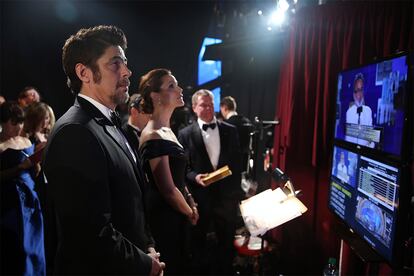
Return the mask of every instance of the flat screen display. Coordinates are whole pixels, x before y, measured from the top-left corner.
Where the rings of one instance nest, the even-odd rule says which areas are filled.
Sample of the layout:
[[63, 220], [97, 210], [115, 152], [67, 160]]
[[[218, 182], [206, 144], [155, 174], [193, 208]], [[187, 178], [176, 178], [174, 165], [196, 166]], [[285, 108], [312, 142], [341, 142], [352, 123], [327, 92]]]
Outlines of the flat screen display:
[[330, 185], [330, 190], [328, 198], [329, 204], [329, 208], [343, 220], [375, 250], [386, 259], [392, 263], [395, 233], [399, 200], [399, 193], [400, 171], [398, 168], [378, 161], [334, 145]]
[[405, 116], [404, 111], [404, 107], [406, 95], [408, 71], [407, 60], [407, 55], [403, 55], [353, 69], [340, 72], [338, 76], [337, 91], [335, 139], [344, 141], [399, 157], [401, 156], [401, 149]]

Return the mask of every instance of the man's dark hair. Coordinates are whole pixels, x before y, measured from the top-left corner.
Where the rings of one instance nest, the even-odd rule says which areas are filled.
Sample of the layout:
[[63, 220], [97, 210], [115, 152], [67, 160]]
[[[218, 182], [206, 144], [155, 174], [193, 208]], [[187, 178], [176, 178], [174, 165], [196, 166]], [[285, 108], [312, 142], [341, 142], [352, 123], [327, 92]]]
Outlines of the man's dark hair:
[[159, 68], [161, 69], [154, 69], [148, 72], [148, 73], [141, 77], [139, 86], [138, 91], [142, 96], [144, 101], [142, 105], [144, 113], [149, 114], [153, 113], [154, 106], [152, 100], [150, 96], [151, 92], [159, 93], [162, 85], [162, 78], [166, 75], [171, 75], [171, 71], [167, 69]]
[[96, 62], [104, 53], [107, 48], [111, 46], [120, 46], [125, 51], [127, 47], [127, 41], [125, 35], [122, 30], [114, 26], [107, 26], [101, 25], [86, 29], [81, 29], [74, 35], [67, 39], [63, 48], [62, 60], [63, 68], [68, 79], [67, 82], [68, 86], [74, 94], [79, 94], [82, 84], [76, 73], [75, 68], [76, 64], [81, 63], [91, 69], [93, 73], [94, 81], [98, 82], [101, 78], [100, 72]]
[[13, 124], [20, 123], [24, 122], [25, 117], [24, 112], [24, 110], [20, 107], [18, 103], [14, 101], [5, 101], [0, 107], [0, 122], [3, 123], [7, 123], [10, 119]]
[[226, 106], [228, 110], [232, 111], [236, 111], [237, 107], [237, 106], [236, 102], [234, 98], [230, 96], [227, 96], [223, 98], [220, 103], [220, 106]]
[[134, 108], [141, 112], [142, 112], [142, 101], [143, 99], [141, 95], [139, 94], [134, 94], [130, 96], [128, 103], [128, 114], [131, 114], [131, 109]]

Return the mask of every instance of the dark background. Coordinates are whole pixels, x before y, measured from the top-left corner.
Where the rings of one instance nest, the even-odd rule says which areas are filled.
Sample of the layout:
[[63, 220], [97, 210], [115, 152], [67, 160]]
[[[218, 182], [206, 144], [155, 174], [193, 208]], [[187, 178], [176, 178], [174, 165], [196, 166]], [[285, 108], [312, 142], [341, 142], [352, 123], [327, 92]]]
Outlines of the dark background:
[[126, 33], [128, 41], [128, 48], [126, 53], [128, 60], [128, 64], [132, 72], [130, 94], [137, 89], [139, 77], [151, 69], [159, 67], [163, 67], [171, 69], [182, 87], [193, 86], [197, 73], [197, 57], [202, 40], [208, 29], [210, 16], [214, 2], [205, 1], [199, 2], [153, 2], [131, 1], [1, 1], [1, 94], [11, 100], [15, 99], [22, 88], [29, 85], [37, 87], [46, 102], [53, 107], [58, 118], [73, 102], [73, 98], [66, 84], [66, 80], [61, 63], [61, 49], [66, 39], [83, 27], [89, 27], [101, 24], [118, 26]]
[[[276, 109], [277, 86], [281, 59], [287, 39], [287, 31], [270, 32], [261, 23], [257, 14], [257, 9], [270, 10], [275, 7], [275, 1], [266, 0], [256, 1], [82, 1], [21, 0], [23, 1], [0, 1], [1, 43], [1, 70], [0, 93], [8, 100], [16, 100], [18, 93], [26, 86], [34, 86], [39, 90], [43, 101], [49, 104], [54, 110], [57, 119], [73, 104], [74, 98], [66, 84], [66, 78], [61, 65], [62, 47], [66, 39], [80, 29], [102, 24], [119, 26], [125, 32], [128, 42], [128, 48], [126, 52], [129, 67], [133, 73], [131, 79], [130, 94], [136, 92], [140, 76], [154, 68], [164, 67], [171, 70], [184, 90], [184, 96], [187, 107], [191, 112], [191, 94], [200, 88], [212, 89], [220, 85], [222, 97], [230, 95], [236, 99], [239, 113], [254, 121], [256, 117], [260, 120], [275, 120]], [[197, 60], [204, 36], [223, 38], [224, 43], [209, 53], [208, 57], [215, 60], [222, 60], [222, 77], [201, 87], [197, 86]], [[273, 140], [270, 135], [265, 142], [261, 134], [256, 141], [257, 177], [264, 186], [269, 185], [269, 179], [262, 169], [264, 144]], [[311, 4], [317, 1], [302, 1]]]
[[0, 1], [1, 43], [1, 82], [0, 93], [10, 100], [15, 100], [19, 92], [26, 86], [35, 86], [40, 92], [44, 101], [51, 105], [58, 119], [73, 102], [73, 97], [66, 85], [66, 80], [61, 63], [61, 49], [66, 39], [81, 28], [102, 24], [115, 25], [124, 30], [128, 40], [128, 49], [126, 53], [129, 66], [132, 72], [130, 94], [137, 90], [139, 77], [151, 69], [161, 67], [171, 69], [185, 93], [186, 103], [197, 86], [197, 59], [203, 38], [209, 35], [222, 38], [229, 43], [212, 57], [223, 60], [223, 76], [215, 85], [219, 84], [222, 88], [222, 95], [232, 95], [238, 101], [238, 111], [251, 119], [257, 116], [261, 119], [268, 120], [274, 119], [277, 84], [280, 58], [283, 52], [283, 44], [286, 37], [284, 33], [270, 33], [264, 27], [259, 29], [256, 25], [258, 8], [267, 8], [272, 1], [110, 1], [33, 1]]

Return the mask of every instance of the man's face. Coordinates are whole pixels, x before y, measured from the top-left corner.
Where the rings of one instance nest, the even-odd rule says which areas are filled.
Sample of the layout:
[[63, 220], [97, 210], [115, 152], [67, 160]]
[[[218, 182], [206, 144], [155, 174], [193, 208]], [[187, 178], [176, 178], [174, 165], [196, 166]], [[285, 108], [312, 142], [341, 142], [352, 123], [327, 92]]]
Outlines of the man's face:
[[26, 97], [28, 104], [34, 103], [35, 102], [39, 102], [40, 100], [40, 96], [38, 92], [34, 89], [31, 89], [26, 92], [27, 97], [26, 95]]
[[358, 79], [355, 83], [354, 88], [354, 92], [353, 97], [354, 95], [354, 100], [358, 106], [362, 104], [364, 97], [364, 85], [362, 80]]
[[214, 116], [214, 104], [212, 98], [209, 96], [205, 95], [203, 96], [199, 96], [195, 105], [193, 105], [193, 110], [197, 116], [199, 118], [205, 122], [210, 122], [213, 120]]
[[340, 158], [341, 163], [344, 163], [345, 162], [345, 158], [344, 153], [341, 153]]
[[119, 104], [125, 103], [129, 97], [128, 91], [130, 83], [129, 78], [132, 74], [127, 65], [127, 61], [123, 49], [118, 46], [111, 46], [106, 49], [104, 53], [97, 61], [98, 72], [94, 74], [99, 74], [100, 78], [96, 81], [96, 76], [90, 85], [94, 95], [101, 103], [112, 109], [113, 109]]
[[25, 92], [25, 97], [18, 100], [19, 104], [23, 107], [27, 107], [29, 105], [33, 103], [41, 101], [40, 100], [40, 96], [38, 92], [34, 89], [30, 89]]
[[147, 114], [141, 111], [138, 111], [138, 109], [135, 115], [137, 119], [137, 124], [136, 126], [141, 130], [146, 126], [148, 122], [151, 118], [151, 114]]
[[228, 111], [226, 107], [227, 106], [222, 105], [220, 107], [220, 112], [224, 119], [226, 119], [227, 113], [228, 115]]

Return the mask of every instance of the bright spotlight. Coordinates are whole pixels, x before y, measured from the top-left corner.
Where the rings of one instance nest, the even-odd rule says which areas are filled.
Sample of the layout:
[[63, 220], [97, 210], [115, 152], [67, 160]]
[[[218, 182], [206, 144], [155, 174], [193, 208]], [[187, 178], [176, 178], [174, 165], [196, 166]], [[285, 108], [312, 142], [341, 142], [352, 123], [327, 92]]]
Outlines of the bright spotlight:
[[278, 5], [278, 9], [281, 9], [284, 13], [287, 9], [288, 11], [289, 5], [286, 0], [279, 0]]
[[268, 31], [272, 31], [272, 27], [270, 26], [268, 26], [267, 29]]
[[281, 25], [283, 22], [285, 18], [284, 10], [278, 9], [272, 13], [270, 17], [269, 24], [267, 25]]
[[257, 14], [258, 12], [258, 15], [262, 15], [263, 14], [262, 10], [258, 10]]

